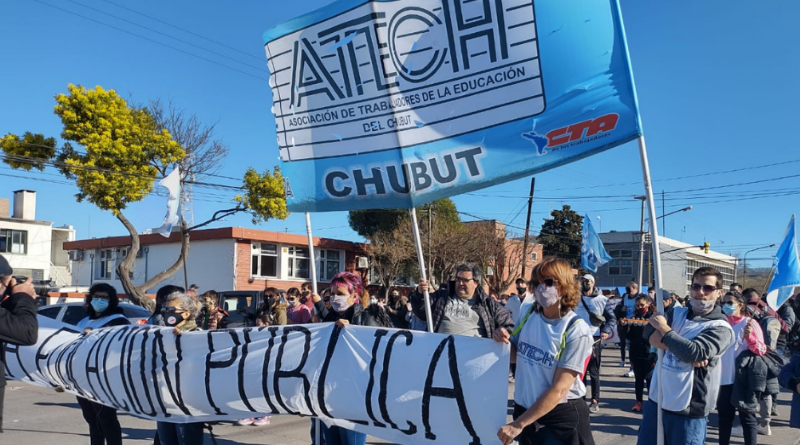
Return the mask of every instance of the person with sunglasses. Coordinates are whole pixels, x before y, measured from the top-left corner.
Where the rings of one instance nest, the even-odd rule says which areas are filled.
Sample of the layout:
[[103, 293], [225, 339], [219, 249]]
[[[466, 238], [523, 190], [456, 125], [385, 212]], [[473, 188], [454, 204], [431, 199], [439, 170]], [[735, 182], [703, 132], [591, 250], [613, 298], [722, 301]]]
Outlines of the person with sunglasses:
[[[479, 267], [469, 264], [457, 265], [454, 287], [451, 293], [447, 286], [442, 286], [434, 293], [430, 295], [433, 332], [448, 334], [493, 338], [497, 341], [505, 342], [514, 327], [510, 312], [496, 301], [489, 297], [481, 286], [482, 272]], [[428, 290], [428, 282], [421, 279], [417, 288], [410, 296], [414, 308], [421, 308], [424, 313], [424, 292]]]
[[[658, 408], [662, 410], [665, 445], [683, 445], [704, 444], [706, 437], [709, 413], [715, 408], [721, 380], [720, 356], [731, 346], [734, 335], [725, 315], [717, 304], [723, 280], [720, 272], [712, 267], [700, 267], [692, 274], [691, 297], [686, 308], [676, 307], [664, 315], [652, 315], [642, 335], [652, 346], [664, 350], [663, 358], [658, 364], [661, 368], [660, 376], [657, 368], [654, 372], [649, 391], [650, 400], [644, 405], [644, 413], [638, 436], [638, 445], [648, 445], [654, 442], [653, 434], [657, 429]], [[664, 388], [660, 406], [657, 402], [660, 384]]]
[[301, 303], [301, 295], [299, 290], [293, 287], [288, 290], [286, 297], [286, 303], [288, 306], [286, 314], [288, 320], [288, 324], [305, 324], [311, 322], [312, 313], [311, 308], [305, 304]]
[[520, 445], [547, 444], [555, 443], [577, 445], [593, 445], [594, 441], [590, 426], [590, 413], [583, 399], [586, 393], [583, 377], [592, 350], [593, 336], [589, 325], [573, 311], [580, 303], [580, 292], [569, 263], [562, 259], [548, 257], [534, 267], [529, 288], [534, 288], [535, 304], [523, 307], [522, 318], [511, 336], [512, 358], [517, 363], [513, 415], [514, 421], [502, 427], [496, 434], [503, 444], [509, 444], [516, 439]]
[[[77, 326], [82, 332], [87, 333], [94, 329], [117, 326], [131, 325], [119, 305], [119, 298], [114, 287], [106, 283], [97, 283], [91, 287], [85, 301], [87, 316], [79, 322]], [[83, 416], [89, 427], [90, 442], [94, 445], [111, 445], [122, 444], [122, 433], [116, 410], [82, 397], [76, 397]]]
[[[717, 409], [719, 417], [719, 444], [726, 445], [730, 443], [731, 433], [735, 414], [738, 408], [745, 445], [753, 445], [757, 443], [757, 421], [755, 413], [758, 406], [758, 398], [753, 389], [749, 390], [742, 384], [736, 374], [742, 374], [747, 372], [746, 368], [738, 366], [740, 357], [747, 349], [760, 358], [767, 353], [767, 347], [764, 342], [762, 330], [756, 321], [748, 316], [745, 297], [737, 291], [730, 291], [723, 296], [722, 303], [722, 311], [726, 316], [734, 332], [733, 345], [722, 355], [720, 364], [722, 371], [721, 384], [717, 404]], [[754, 400], [756, 410], [745, 409], [737, 402], [735, 406], [732, 396], [735, 392], [738, 400], [745, 398]], [[766, 386], [766, 374], [764, 377], [764, 386]]]

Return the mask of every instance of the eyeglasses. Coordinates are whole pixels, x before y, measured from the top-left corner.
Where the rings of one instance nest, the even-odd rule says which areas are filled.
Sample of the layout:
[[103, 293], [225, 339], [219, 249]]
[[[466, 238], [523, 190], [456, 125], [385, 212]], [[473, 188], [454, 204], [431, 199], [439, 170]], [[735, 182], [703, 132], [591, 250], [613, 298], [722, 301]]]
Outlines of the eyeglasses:
[[726, 302], [721, 303], [724, 305], [733, 306], [737, 304], [737, 303], [733, 301], [730, 301]]
[[287, 298], [287, 301], [295, 301], [295, 298], [293, 297], [291, 298]]
[[328, 302], [330, 301], [330, 297], [324, 297], [322, 298], [324, 302]]
[[559, 281], [553, 278], [545, 278], [543, 281], [544, 285], [548, 287], [553, 287]]
[[455, 280], [456, 283], [466, 283], [471, 281], [474, 279], [470, 278], [456, 277]]
[[706, 293], [710, 293], [715, 291], [719, 288], [718, 287], [714, 285], [702, 285], [698, 283], [693, 283], [691, 287], [692, 290], [698, 292], [702, 290], [702, 291]]
[[170, 306], [172, 307], [165, 307], [161, 309], [162, 314], [163, 313], [170, 312], [174, 312], [178, 314], [185, 312], [187, 312], [178, 307]]
[[99, 300], [108, 301], [110, 300], [109, 296], [103, 295], [93, 295], [92, 298], [93, 299]]

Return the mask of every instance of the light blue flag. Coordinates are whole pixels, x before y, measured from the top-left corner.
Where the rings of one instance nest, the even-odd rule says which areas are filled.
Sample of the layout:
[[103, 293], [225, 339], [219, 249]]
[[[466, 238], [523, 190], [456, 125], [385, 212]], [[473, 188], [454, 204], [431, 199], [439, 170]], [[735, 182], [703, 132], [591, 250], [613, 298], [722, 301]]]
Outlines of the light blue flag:
[[777, 310], [792, 294], [793, 290], [796, 286], [800, 286], [800, 261], [798, 257], [795, 216], [793, 215], [791, 219], [784, 239], [777, 253], [774, 264], [774, 271], [773, 278], [770, 284], [767, 296], [767, 302], [773, 309]]
[[584, 218], [584, 223], [582, 236], [581, 257], [581, 263], [583, 268], [592, 272], [596, 272], [597, 268], [607, 263], [613, 259], [606, 251], [587, 214]]

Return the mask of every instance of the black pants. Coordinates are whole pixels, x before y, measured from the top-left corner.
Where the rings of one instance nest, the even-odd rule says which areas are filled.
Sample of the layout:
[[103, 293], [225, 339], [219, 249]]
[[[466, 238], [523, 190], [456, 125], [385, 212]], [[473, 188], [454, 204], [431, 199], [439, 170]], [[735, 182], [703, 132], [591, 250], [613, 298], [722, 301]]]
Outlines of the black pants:
[[630, 357], [631, 363], [633, 368], [635, 379], [635, 396], [637, 402], [643, 402], [643, 392], [645, 384], [646, 383], [649, 389], [652, 373], [652, 367], [649, 358], [638, 358]]
[[4, 432], [2, 428], [3, 424], [3, 412], [4, 398], [5, 386], [0, 386], [0, 433]]
[[629, 343], [627, 339], [628, 335], [628, 331], [627, 326], [617, 325], [617, 332], [619, 340], [619, 344], [621, 359], [622, 362], [625, 362], [626, 356], [626, 347], [628, 343]]
[[[594, 445], [594, 439], [591, 431], [588, 407], [582, 399], [574, 399], [564, 403], [559, 404], [535, 423], [524, 428], [518, 438], [519, 445], [544, 445], [546, 439], [551, 439], [546, 443], [552, 443], [552, 440], [556, 440], [565, 445]], [[515, 403], [513, 416], [516, 421], [527, 409]], [[545, 428], [537, 428], [537, 423]]]
[[[733, 385], [721, 385], [717, 403], [717, 409], [719, 417], [719, 445], [729, 445], [730, 441], [732, 425], [737, 408], [731, 403], [731, 396]], [[739, 410], [739, 415], [743, 430], [745, 445], [757, 445], [757, 422], [755, 413]]]
[[516, 371], [516, 363], [510, 363], [510, 372], [512, 377], [515, 377]]
[[[584, 385], [588, 376], [591, 378], [591, 398], [599, 401], [600, 387], [600, 373], [602, 346], [601, 342], [597, 341], [593, 344], [592, 353], [588, 365], [586, 374], [584, 377]], [[599, 338], [594, 339], [599, 340]]]
[[90, 445], [122, 445], [122, 434], [120, 424], [117, 417], [117, 413], [115, 409], [93, 402], [85, 398], [77, 397], [78, 404], [80, 405], [84, 418], [89, 425], [90, 441]]

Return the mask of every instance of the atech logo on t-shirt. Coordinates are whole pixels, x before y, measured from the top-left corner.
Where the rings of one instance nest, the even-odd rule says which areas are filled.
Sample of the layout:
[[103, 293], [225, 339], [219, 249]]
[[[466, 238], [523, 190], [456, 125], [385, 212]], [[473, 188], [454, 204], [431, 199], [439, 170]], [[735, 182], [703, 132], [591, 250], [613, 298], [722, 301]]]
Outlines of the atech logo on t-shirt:
[[536, 346], [531, 345], [524, 342], [519, 342], [518, 347], [518, 354], [524, 357], [532, 364], [537, 364], [549, 368], [553, 368], [555, 364], [555, 356], [549, 352], [536, 347]]

